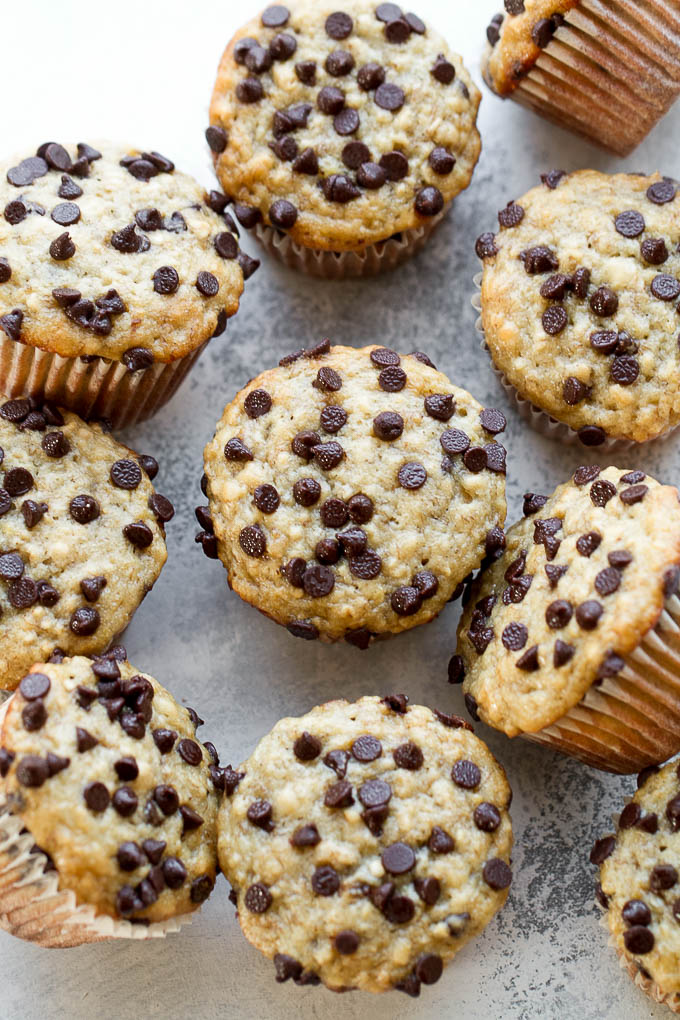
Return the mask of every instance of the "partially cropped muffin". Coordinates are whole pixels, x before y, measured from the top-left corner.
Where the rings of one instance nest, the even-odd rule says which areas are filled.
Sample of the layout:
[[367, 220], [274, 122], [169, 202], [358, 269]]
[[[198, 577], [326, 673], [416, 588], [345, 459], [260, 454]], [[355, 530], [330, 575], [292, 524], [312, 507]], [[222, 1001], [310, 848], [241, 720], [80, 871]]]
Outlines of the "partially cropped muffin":
[[222, 785], [216, 752], [196, 741], [197, 714], [182, 707], [150, 676], [137, 672], [120, 648], [101, 658], [78, 657], [34, 665], [2, 712], [0, 741], [0, 926], [12, 933], [47, 946], [76, 944], [108, 937], [145, 937], [176, 929], [176, 920], [194, 911], [211, 894], [217, 870], [216, 845], [217, 787]]
[[657, 174], [607, 174], [585, 169], [568, 175], [556, 170], [542, 176], [542, 184], [499, 211], [499, 230], [480, 235], [475, 248], [484, 265], [481, 280], [481, 322], [491, 358], [519, 403], [523, 415], [536, 427], [564, 440], [575, 439], [590, 447], [614, 440], [641, 442], [659, 437], [680, 423], [680, 361], [678, 303], [680, 296], [680, 198], [676, 183]]
[[238, 31], [223, 55], [213, 93], [207, 138], [224, 191], [234, 200], [235, 213], [244, 227], [253, 228], [268, 250], [296, 268], [328, 277], [365, 275], [393, 267], [420, 248], [455, 196], [469, 184], [481, 148], [475, 119], [481, 96], [461, 61], [442, 38], [416, 15], [403, 12], [399, 5], [368, 0], [344, 0], [339, 7], [331, 0], [294, 0], [288, 6], [272, 5]]
[[64, 146], [53, 142], [1, 164], [0, 179], [0, 389], [12, 396], [23, 395], [55, 401], [88, 418], [106, 418], [118, 427], [148, 418], [170, 398], [210, 338], [223, 332], [228, 319], [237, 311], [244, 280], [256, 264], [240, 251], [235, 224], [223, 215], [227, 199], [218, 192], [207, 193], [196, 180], [176, 170], [173, 162], [160, 154], [115, 144]]
[[276, 979], [302, 985], [322, 983], [336, 991], [356, 988], [377, 993], [396, 988], [412, 996], [439, 979], [444, 965], [473, 937], [479, 934], [505, 902], [512, 877], [509, 861], [513, 839], [508, 809], [512, 795], [502, 767], [462, 719], [420, 706], [409, 706], [404, 694], [384, 698], [366, 697], [355, 703], [333, 700], [302, 717], [282, 719], [238, 770], [230, 770], [219, 820], [218, 853], [223, 872], [232, 885], [239, 921], [248, 940], [275, 963]]
[[597, 0], [504, 0], [505, 11], [495, 16], [487, 28], [488, 44], [483, 62], [483, 75], [488, 85], [501, 97], [509, 97], [554, 122], [621, 156], [632, 152], [680, 95], [680, 13], [676, 2], [632, 3], [627, 0], [609, 0], [605, 5]]
[[637, 792], [620, 813], [616, 834], [607, 836], [597, 841], [591, 853], [591, 862], [600, 867], [596, 900], [605, 911], [605, 920], [621, 962], [637, 986], [656, 1002], [664, 1003], [675, 1013], [680, 1012], [680, 774], [677, 760], [660, 769], [650, 769], [639, 775]]
[[505, 512], [505, 449], [495, 438], [506, 426], [500, 411], [482, 408], [468, 392], [455, 386], [420, 353], [402, 357], [387, 347], [331, 347], [327, 341], [310, 350], [297, 352], [249, 383], [228, 406], [205, 453], [205, 491], [210, 503], [196, 512], [204, 530], [197, 536], [208, 556], [219, 556], [228, 570], [230, 586], [245, 600], [301, 638], [349, 642], [365, 649], [375, 636], [398, 633], [436, 617], [469, 572], [502, 547]]
[[99, 425], [85, 424], [75, 415], [24, 397], [0, 402], [0, 689], [13, 689], [34, 662], [46, 660], [56, 647], [72, 655], [100, 653], [124, 630], [144, 597], [152, 588], [166, 560], [165, 525], [175, 514], [169, 499], [154, 490], [152, 482], [159, 468], [155, 458], [136, 454], [104, 432]]
[[571, 480], [547, 497], [527, 492], [524, 505], [525, 518], [507, 531], [505, 553], [487, 568], [474, 583], [459, 628], [457, 654], [450, 663], [451, 682], [464, 682], [465, 699], [471, 714], [510, 736], [520, 735], [555, 748], [605, 770], [628, 774], [664, 760], [680, 749], [680, 627], [680, 600], [677, 595], [680, 558], [680, 506], [676, 488], [658, 483], [642, 472], [592, 466], [579, 467]]

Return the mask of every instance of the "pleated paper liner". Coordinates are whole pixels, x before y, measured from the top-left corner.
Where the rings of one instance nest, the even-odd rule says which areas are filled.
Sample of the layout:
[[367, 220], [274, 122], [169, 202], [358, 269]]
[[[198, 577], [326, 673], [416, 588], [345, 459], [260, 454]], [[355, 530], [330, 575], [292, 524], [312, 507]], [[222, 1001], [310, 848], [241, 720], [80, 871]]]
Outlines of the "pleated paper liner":
[[[580, 439], [577, 431], [566, 424], [555, 419], [521, 395], [495, 363], [485, 337], [481, 315], [481, 289], [482, 273], [477, 273], [473, 279], [476, 288], [471, 300], [471, 304], [478, 314], [475, 327], [481, 339], [481, 347], [490, 359], [493, 371], [521, 417], [535, 432], [569, 446], [574, 446], [584, 450], [590, 449], [597, 453], [612, 453], [640, 449], [643, 444], [631, 440], [609, 437], [602, 443], [596, 446], [587, 447]], [[661, 435], [647, 441], [656, 443], [663, 442], [672, 436], [680, 426], [674, 426]]]
[[564, 16], [565, 22], [541, 52], [535, 65], [511, 94], [516, 101], [563, 127], [585, 136], [602, 147], [621, 156], [629, 154], [668, 110], [680, 93], [680, 11], [677, 4], [665, 0], [582, 0]]
[[[183, 915], [166, 921], [144, 925], [97, 914], [93, 907], [78, 905], [74, 892], [59, 889], [57, 871], [44, 869], [49, 863], [45, 854], [36, 850], [33, 838], [24, 828], [23, 824], [4, 804], [0, 804], [0, 928], [15, 936], [46, 948], [66, 948], [118, 938], [140, 940], [159, 938], [179, 931], [182, 926], [191, 922], [193, 915]], [[9, 704], [8, 699], [0, 707], [0, 728]]]
[[400, 233], [381, 242], [368, 246], [360, 252], [335, 252], [308, 248], [293, 241], [285, 233], [264, 224], [258, 224], [252, 232], [267, 251], [290, 268], [317, 277], [333, 280], [373, 276], [397, 268], [422, 249], [451, 206], [450, 201], [441, 212], [417, 227]]
[[607, 919], [607, 912], [596, 899], [596, 903], [600, 910], [599, 924], [608, 933], [608, 945], [616, 952], [620, 967], [626, 971], [635, 985], [656, 1003], [664, 1004], [674, 1013], [680, 1013], [680, 992], [664, 993], [653, 979], [644, 975], [639, 969], [637, 965], [617, 944], [610, 931]]
[[680, 750], [680, 597], [672, 595], [666, 599], [659, 619], [630, 654], [622, 655], [624, 666], [620, 672], [591, 687], [581, 701], [553, 724], [536, 733], [522, 733], [526, 739], [558, 750], [598, 769], [621, 774], [637, 773], [647, 766], [664, 762]]
[[147, 369], [131, 372], [120, 362], [98, 357], [93, 359], [67, 358], [12, 340], [0, 330], [0, 391], [10, 397], [29, 396], [41, 401], [50, 401], [75, 412], [85, 419], [107, 419], [114, 428], [121, 428], [141, 422], [153, 416], [173, 395], [207, 345], [207, 341], [186, 356], [169, 363], [156, 363]]

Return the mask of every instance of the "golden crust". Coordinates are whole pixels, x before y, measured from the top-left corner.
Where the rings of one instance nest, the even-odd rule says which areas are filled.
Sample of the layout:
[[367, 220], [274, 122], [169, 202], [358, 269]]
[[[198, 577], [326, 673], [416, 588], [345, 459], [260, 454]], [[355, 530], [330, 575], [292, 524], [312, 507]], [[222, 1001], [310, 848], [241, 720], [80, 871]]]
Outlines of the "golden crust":
[[[622, 656], [634, 650], [659, 617], [665, 600], [666, 571], [680, 561], [680, 508], [677, 490], [644, 476], [642, 481], [621, 480], [627, 473], [609, 466], [585, 484], [565, 483], [537, 511], [507, 530], [507, 551], [474, 583], [470, 600], [458, 627], [458, 651], [465, 669], [464, 691], [476, 701], [481, 719], [510, 736], [537, 732], [557, 721], [582, 699], [597, 677], [600, 666], [611, 652]], [[511, 589], [504, 574], [523, 552], [527, 554], [521, 576], [532, 578], [524, 599], [509, 600]], [[559, 547], [548, 560], [546, 545], [533, 541], [537, 522], [558, 518], [562, 525], [551, 532]], [[579, 622], [577, 608], [590, 601], [599, 602], [603, 612], [593, 629], [585, 629]], [[619, 497], [628, 487], [643, 484], [648, 490], [640, 501], [628, 505]], [[490, 597], [496, 599], [489, 615], [473, 625], [473, 615], [480, 600]], [[572, 647], [572, 657], [555, 667], [553, 656], [557, 640]], [[508, 625], [525, 626], [524, 640], [505, 643], [501, 637]], [[539, 668], [531, 670], [516, 665], [536, 645]], [[608, 554], [622, 550], [632, 555], [630, 564], [613, 568]], [[480, 655], [477, 648], [485, 643], [470, 636], [481, 624], [493, 633]], [[559, 599], [563, 625], [548, 622], [546, 610]], [[552, 587], [546, 568], [567, 568]], [[595, 532], [595, 542], [576, 542]], [[596, 505], [601, 493], [609, 497], [605, 505]], [[619, 586], [607, 595], [605, 581]], [[609, 573], [594, 583], [603, 570]], [[501, 595], [508, 589], [508, 602]]]
[[[99, 147], [104, 156], [90, 163], [89, 176], [72, 178], [84, 194], [70, 201], [58, 196], [62, 173], [52, 169], [26, 186], [16, 187], [7, 180], [7, 172], [29, 153], [0, 165], [0, 209], [21, 198], [44, 209], [43, 216], [32, 210], [17, 224], [0, 215], [0, 249], [11, 267], [11, 277], [0, 285], [0, 317], [16, 309], [22, 312], [20, 342], [67, 358], [90, 354], [118, 361], [129, 348], [142, 347], [151, 352], [156, 362], [171, 362], [194, 351], [214, 334], [222, 308], [228, 318], [236, 313], [243, 288], [243, 273], [237, 260], [220, 258], [213, 244], [216, 236], [229, 230], [225, 221], [205, 204], [205, 189], [194, 179], [176, 170], [140, 181], [118, 163], [125, 156], [141, 152], [137, 149], [103, 142]], [[71, 320], [52, 295], [54, 288], [71, 288], [81, 293], [83, 299], [92, 301], [116, 289], [127, 310], [110, 316], [112, 330], [104, 336]], [[135, 222], [137, 211], [157, 208], [164, 220], [179, 212], [186, 225], [186, 230], [136, 230], [148, 238], [149, 249], [131, 253], [121, 252], [111, 245], [112, 234]], [[180, 278], [174, 294], [156, 293], [152, 276], [161, 266], [172, 266]], [[76, 248], [73, 257], [60, 261], [50, 256], [50, 245], [66, 230]], [[78, 206], [81, 218], [66, 227], [50, 217], [54, 207], [68, 201]], [[195, 285], [199, 271], [212, 273], [220, 286], [216, 296], [205, 297]], [[75, 160], [75, 146], [68, 146], [69, 155]]]
[[[35, 711], [37, 700], [27, 701], [20, 690], [11, 698], [0, 731], [0, 746], [13, 757], [6, 777], [0, 781], [0, 796], [22, 820], [41, 849], [51, 857], [59, 876], [60, 889], [73, 891], [79, 905], [92, 905], [99, 914], [120, 918], [118, 894], [125, 885], [134, 888], [148, 876], [151, 865], [161, 867], [171, 856], [180, 859], [186, 870], [186, 878], [174, 891], [163, 881], [157, 899], [148, 906], [125, 913], [125, 917], [154, 923], [194, 911], [201, 901], [193, 884], [203, 877], [211, 890], [216, 874], [216, 834], [217, 798], [209, 773], [211, 754], [195, 740], [195, 725], [189, 714], [153, 677], [140, 673], [127, 660], [118, 664], [123, 683], [139, 676], [154, 691], [144, 736], [127, 735], [118, 718], [111, 719], [106, 705], [94, 700], [88, 708], [81, 708], [78, 688], [90, 690], [97, 699], [96, 679], [90, 659], [77, 657], [58, 664], [35, 663], [30, 671], [49, 677], [49, 692], [41, 699], [47, 719], [39, 729], [28, 730], [25, 712]], [[22, 781], [22, 762], [30, 755], [44, 760], [49, 752], [69, 761], [66, 766], [33, 788]], [[174, 787], [179, 803], [197, 812], [204, 822], [186, 833], [178, 809], [166, 815], [155, 806], [154, 791], [163, 784]], [[90, 783], [103, 784], [111, 798], [124, 786], [138, 801], [133, 811], [119, 812], [111, 801], [103, 810], [94, 810], [85, 799]], [[134, 843], [139, 849], [147, 839], [165, 844], [156, 862], [140, 850], [138, 865], [130, 870], [122, 868], [117, 857], [121, 845]], [[174, 731], [177, 740], [168, 752], [162, 754], [151, 733], [161, 729]], [[122, 759], [134, 758], [139, 776], [121, 778], [114, 766]], [[190, 740], [200, 758], [197, 765], [190, 764], [178, 751], [182, 739]]]
[[[275, 62], [261, 77], [265, 96], [259, 103], [243, 104], [236, 98], [236, 87], [249, 72], [234, 60], [234, 45], [242, 38], [255, 37], [266, 47], [280, 29], [263, 27], [259, 17], [246, 24], [229, 43], [220, 62], [210, 108], [210, 123], [224, 128], [230, 138], [224, 152], [214, 157], [216, 170], [225, 191], [238, 202], [259, 209], [267, 223], [271, 204], [278, 199], [290, 201], [300, 210], [296, 222], [286, 233], [296, 242], [316, 250], [356, 251], [425, 222], [414, 208], [415, 195], [422, 187], [433, 186], [440, 190], [445, 205], [468, 186], [482, 146], [475, 124], [481, 95], [459, 58], [429, 26], [423, 36], [414, 32], [404, 44], [391, 44], [385, 39], [384, 24], [375, 17], [375, 3], [364, 0], [344, 0], [340, 8], [352, 16], [355, 31], [341, 42], [328, 38], [324, 28], [326, 17], [339, 9], [335, 0], [296, 0], [290, 3], [291, 19], [282, 30], [295, 36], [298, 46], [292, 59]], [[346, 204], [327, 201], [317, 182], [336, 173], [354, 175], [340, 159], [344, 144], [355, 139], [366, 143], [375, 161], [395, 148], [409, 157], [409, 176], [375, 190], [363, 190], [360, 197]], [[319, 156], [319, 175], [293, 172], [290, 162], [282, 162], [271, 150], [273, 113], [299, 103], [310, 103], [312, 108], [307, 127], [294, 133], [300, 151], [313, 146]], [[356, 70], [371, 61], [385, 65], [388, 83], [398, 84], [407, 95], [403, 107], [395, 114], [374, 103], [374, 91], [362, 91], [357, 84]], [[322, 86], [340, 87], [345, 93], [347, 107], [358, 110], [361, 122], [358, 133], [342, 138], [334, 131], [332, 119], [315, 108], [317, 93]], [[350, 76], [332, 77], [323, 68], [327, 55], [338, 48], [351, 52], [356, 65]], [[443, 146], [456, 157], [456, 167], [448, 174], [435, 173], [427, 161], [434, 147]], [[452, 84], [441, 84], [429, 72], [439, 54], [444, 54], [457, 72]], [[304, 85], [295, 74], [295, 63], [309, 60], [317, 61], [316, 86]]]
[[[218, 851], [223, 872], [236, 890], [239, 923], [250, 942], [270, 959], [283, 953], [307, 975], [315, 975], [332, 989], [354, 988], [381, 993], [416, 975], [422, 954], [436, 954], [444, 964], [471, 938], [480, 933], [506, 900], [509, 888], [492, 888], [482, 874], [489, 859], [500, 858], [508, 885], [512, 830], [507, 810], [512, 795], [504, 772], [485, 745], [466, 728], [448, 728], [427, 707], [411, 706], [401, 715], [375, 697], [366, 697], [353, 704], [337, 700], [313, 709], [305, 717], [281, 719], [239, 770], [245, 773], [234, 794], [223, 802], [218, 823]], [[361, 788], [368, 779], [390, 784], [391, 797], [378, 833], [374, 834], [362, 818]], [[326, 805], [323, 798], [340, 776], [323, 762], [328, 751], [347, 751], [346, 780], [353, 791], [351, 804], [335, 808]], [[413, 906], [412, 919], [395, 920], [373, 903], [370, 892], [392, 880], [396, 896], [408, 899]], [[406, 843], [414, 852], [414, 867], [396, 877], [383, 865], [385, 848], [397, 842]], [[316, 894], [311, 879], [317, 868], [330, 866], [339, 876], [340, 888], [330, 895]], [[452, 766], [462, 759], [479, 768], [480, 782], [466, 789], [452, 781]], [[355, 740], [368, 734], [380, 743], [380, 756], [370, 761], [356, 759], [350, 750]], [[248, 888], [255, 883], [267, 885], [272, 903], [264, 913], [254, 913], [248, 906]], [[271, 831], [255, 826], [247, 816], [254, 800], [266, 800], [271, 806]], [[319, 744], [315, 758], [300, 761], [292, 747], [305, 730]], [[289, 841], [296, 829], [315, 824], [320, 840], [314, 845], [295, 847]], [[482, 803], [494, 805], [496, 829], [483, 831], [474, 820], [475, 809]], [[421, 765], [400, 766], [393, 753], [409, 741], [422, 755]], [[436, 853], [428, 843], [436, 826], [453, 838], [455, 849]], [[430, 905], [421, 898], [414, 882], [434, 879], [440, 888]], [[357, 939], [357, 949], [347, 955], [338, 951], [334, 937], [349, 930]]]
[[[542, 184], [515, 201], [525, 213], [517, 225], [500, 229], [493, 240], [497, 253], [484, 258], [481, 300], [483, 330], [493, 361], [519, 394], [574, 430], [595, 425], [611, 437], [642, 442], [662, 434], [680, 422], [680, 403], [677, 300], [662, 300], [651, 291], [656, 276], [680, 279], [680, 195], [659, 205], [647, 197], [647, 190], [663, 181], [660, 175], [607, 174], [585, 169], [559, 178], [553, 189]], [[570, 275], [580, 268], [591, 270], [586, 296], [580, 297], [570, 288], [557, 304], [540, 294], [541, 287], [554, 272]], [[546, 268], [530, 276], [520, 255], [537, 246], [548, 246], [559, 262], [558, 270]], [[592, 348], [591, 335], [612, 330], [629, 335], [626, 348], [611, 354]], [[597, 315], [589, 302], [600, 287], [613, 289], [619, 303], [613, 314]], [[615, 228], [616, 217], [630, 210], [642, 216], [642, 226], [637, 236], [624, 236]], [[620, 353], [637, 363], [638, 375], [630, 384], [618, 383], [613, 373]], [[566, 325], [556, 334], [548, 334], [543, 317], [549, 307], [566, 311]], [[666, 245], [665, 260], [652, 262], [642, 256], [641, 243], [661, 240]], [[567, 403], [564, 386], [568, 377], [590, 390], [575, 403]]]

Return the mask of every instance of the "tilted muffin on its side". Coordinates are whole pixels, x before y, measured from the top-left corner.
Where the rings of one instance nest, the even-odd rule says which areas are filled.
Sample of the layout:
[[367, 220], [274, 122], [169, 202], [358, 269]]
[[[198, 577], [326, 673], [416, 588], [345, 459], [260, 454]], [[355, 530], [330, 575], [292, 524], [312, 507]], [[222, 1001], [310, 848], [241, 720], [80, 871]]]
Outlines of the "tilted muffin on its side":
[[220, 809], [218, 849], [222, 870], [232, 885], [239, 921], [248, 940], [275, 963], [277, 981], [294, 980], [298, 985], [323, 983], [337, 992], [353, 987], [376, 993], [395, 988], [414, 996], [441, 977], [443, 965], [487, 925], [506, 900], [512, 876], [509, 863], [513, 834], [508, 810], [512, 795], [502, 768], [464, 720], [420, 706], [408, 706], [404, 694], [384, 698], [366, 697], [355, 703], [333, 700], [300, 718], [282, 719], [238, 771], [231, 770], [226, 777], [227, 798]]
[[486, 30], [488, 43], [481, 70], [488, 85], [499, 95], [512, 98], [550, 120], [623, 157], [633, 150], [671, 106], [680, 92], [680, 11], [676, 2], [661, 0], [643, 4], [622, 0], [504, 0], [505, 12], [495, 16]]
[[469, 572], [505, 543], [502, 528], [505, 517], [505, 449], [493, 439], [506, 425], [501, 412], [483, 408], [464, 390], [457, 388], [420, 353], [402, 357], [391, 349], [333, 347], [326, 341], [315, 348], [282, 359], [280, 366], [253, 379], [228, 406], [205, 453], [205, 490], [210, 504], [196, 511], [204, 530], [197, 536], [208, 556], [218, 556], [228, 569], [230, 586], [243, 598], [299, 637], [346, 641], [365, 648], [374, 636], [398, 633], [436, 617]]
[[170, 500], [155, 491], [151, 481], [159, 469], [153, 457], [137, 455], [93, 424], [85, 424], [77, 416], [23, 397], [0, 403], [0, 689], [13, 689], [34, 662], [46, 660], [57, 646], [68, 655], [102, 653], [125, 628], [146, 594], [151, 590], [167, 558], [164, 526], [175, 514]]
[[475, 120], [481, 96], [460, 59], [436, 32], [395, 4], [360, 0], [294, 0], [289, 6], [273, 5], [238, 31], [222, 57], [214, 89], [206, 135], [224, 191], [234, 200], [236, 215], [273, 253], [295, 268], [330, 277], [365, 275], [396, 266], [421, 246], [454, 197], [469, 184], [481, 148]]
[[659, 437], [680, 423], [680, 362], [678, 304], [680, 296], [680, 197], [676, 183], [658, 175], [605, 174], [587, 169], [566, 175], [557, 170], [542, 176], [543, 183], [498, 212], [499, 232], [481, 234], [475, 248], [483, 263], [481, 290], [481, 317], [486, 343], [495, 365], [518, 398], [522, 412], [539, 430], [594, 447], [609, 439], [641, 442]]
[[591, 862], [600, 868], [597, 901], [606, 912], [604, 918], [620, 961], [638, 987], [656, 1002], [664, 1003], [675, 1013], [680, 1013], [680, 774], [676, 760], [659, 769], [651, 768], [638, 777], [638, 790], [619, 815], [617, 832], [597, 841], [591, 853]]
[[662, 485], [642, 472], [584, 465], [550, 497], [525, 494], [525, 519], [508, 530], [506, 552], [476, 579], [458, 631], [458, 653], [450, 663], [450, 681], [463, 683], [470, 713], [510, 736], [520, 735], [555, 748], [605, 770], [630, 774], [680, 751], [680, 600], [677, 595], [680, 568], [680, 506], [676, 488]]
[[99, 150], [82, 143], [68, 148], [48, 142], [24, 158], [7, 161], [0, 167], [0, 246], [0, 390], [55, 401], [88, 418], [106, 418], [119, 427], [147, 418], [169, 399], [209, 339], [223, 332], [228, 318], [237, 312], [245, 275], [252, 271], [253, 262], [240, 252], [235, 225], [221, 216], [227, 200], [216, 191], [209, 194], [192, 178], [176, 170], [172, 161], [159, 154], [107, 143]]
[[212, 892], [217, 869], [216, 846], [217, 787], [224, 785], [213, 745], [202, 746], [195, 738], [198, 716], [180, 705], [154, 678], [136, 671], [121, 648], [94, 660], [81, 657], [34, 665], [3, 710], [0, 735], [0, 924], [6, 931], [46, 946], [68, 946], [109, 937], [143, 938], [177, 929], [177, 919], [195, 910]]

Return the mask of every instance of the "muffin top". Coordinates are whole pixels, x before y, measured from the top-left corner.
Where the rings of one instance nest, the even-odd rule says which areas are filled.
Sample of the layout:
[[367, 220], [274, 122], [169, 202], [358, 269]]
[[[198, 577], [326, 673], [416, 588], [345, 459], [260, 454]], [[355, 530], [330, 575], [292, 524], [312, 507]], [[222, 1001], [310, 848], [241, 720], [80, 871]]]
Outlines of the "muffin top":
[[485, 81], [494, 91], [503, 96], [512, 92], [533, 67], [541, 53], [563, 22], [565, 14], [578, 4], [580, 0], [504, 0], [505, 11], [495, 16], [487, 28], [488, 46], [483, 60], [482, 71]]
[[19, 816], [58, 874], [60, 890], [72, 890], [79, 905], [92, 905], [97, 913], [120, 919], [157, 922], [192, 911], [209, 896], [215, 881], [217, 796], [211, 775], [216, 766], [215, 755], [196, 740], [197, 714], [179, 705], [155, 679], [134, 669], [120, 648], [95, 661], [82, 656], [33, 666], [8, 704], [0, 732], [0, 795], [12, 813]]
[[56, 646], [69, 654], [101, 653], [123, 629], [157, 578], [167, 557], [163, 526], [175, 513], [169, 500], [154, 491], [151, 481], [159, 468], [153, 457], [139, 456], [107, 435], [99, 425], [85, 424], [76, 415], [22, 398], [6, 401], [0, 405], [0, 667], [0, 688], [13, 689], [33, 663], [48, 658]]
[[591, 853], [591, 861], [600, 867], [600, 882], [597, 892], [598, 901], [606, 910], [606, 920], [617, 950], [645, 976], [655, 981], [664, 994], [680, 993], [680, 781], [677, 761], [671, 761], [661, 768], [652, 768], [639, 775], [640, 787], [621, 813], [616, 834], [599, 839]]
[[[481, 406], [418, 355], [401, 356], [383, 347], [331, 347], [327, 340], [315, 348], [283, 358], [279, 366], [252, 380], [227, 407], [204, 457], [209, 507], [198, 510], [199, 520], [217, 537], [217, 553], [229, 571], [229, 582], [240, 596], [301, 637], [333, 641], [344, 637], [364, 648], [374, 634], [400, 632], [431, 619], [444, 607], [459, 583], [493, 549], [503, 543], [505, 450], [493, 437], [506, 426], [502, 413]], [[207, 533], [208, 553], [215, 539]]]
[[512, 876], [508, 865], [513, 836], [508, 810], [512, 795], [503, 769], [463, 720], [420, 706], [408, 707], [404, 694], [384, 698], [366, 697], [353, 704], [339, 699], [316, 708], [301, 718], [284, 718], [262, 739], [251, 758], [228, 778], [231, 796], [222, 803], [218, 826], [218, 852], [222, 869], [233, 886], [240, 924], [248, 939], [275, 963], [277, 980], [305, 984], [322, 982], [333, 989], [359, 988], [377, 993], [395, 987], [412, 995], [439, 978], [443, 965], [472, 937], [479, 933], [505, 901]]
[[592, 684], [615, 675], [625, 666], [621, 656], [631, 652], [657, 620], [667, 597], [677, 589], [680, 558], [680, 507], [676, 488], [662, 485], [640, 471], [583, 466], [549, 498], [531, 493], [525, 494], [525, 519], [509, 528], [505, 553], [477, 578], [459, 627], [458, 654], [451, 663], [452, 680], [464, 680], [467, 706], [489, 724], [511, 736], [536, 732], [556, 721], [580, 701]]
[[244, 283], [236, 233], [214, 208], [223, 212], [227, 200], [213, 192], [209, 197], [196, 180], [178, 171], [167, 157], [107, 143], [96, 149], [84, 143], [66, 148], [56, 143], [44, 143], [35, 154], [25, 153], [0, 167], [0, 288], [0, 326], [9, 338], [66, 357], [95, 355], [122, 362], [131, 370], [148, 367], [154, 362], [169, 362], [187, 354], [224, 329], [227, 319], [236, 312]]
[[475, 249], [484, 263], [481, 302], [486, 341], [495, 364], [521, 395], [576, 431], [584, 445], [600, 445], [608, 436], [640, 442], [656, 437], [680, 422], [679, 350], [680, 246], [680, 199], [676, 183], [659, 175], [607, 174], [586, 170], [566, 175], [557, 170], [543, 176], [543, 183], [499, 212], [499, 233], [481, 235]]
[[243, 225], [251, 228], [261, 221], [288, 233], [293, 240], [313, 249], [358, 250], [426, 222], [469, 184], [481, 147], [475, 124], [481, 96], [458, 55], [414, 14], [404, 13], [396, 4], [353, 0], [297, 0], [287, 6], [273, 5], [238, 31], [222, 57], [210, 107], [210, 126], [206, 133], [221, 184], [236, 203], [236, 213]]

